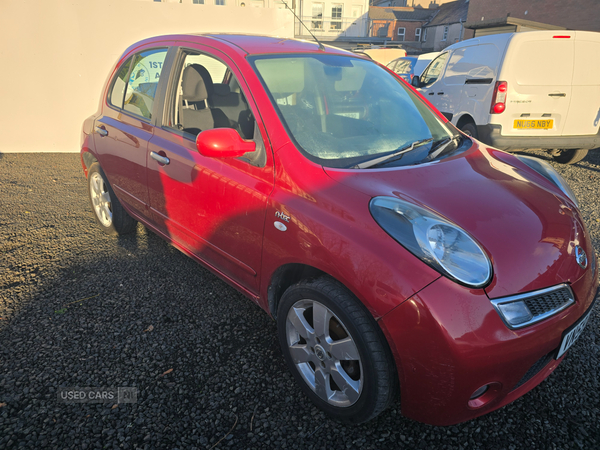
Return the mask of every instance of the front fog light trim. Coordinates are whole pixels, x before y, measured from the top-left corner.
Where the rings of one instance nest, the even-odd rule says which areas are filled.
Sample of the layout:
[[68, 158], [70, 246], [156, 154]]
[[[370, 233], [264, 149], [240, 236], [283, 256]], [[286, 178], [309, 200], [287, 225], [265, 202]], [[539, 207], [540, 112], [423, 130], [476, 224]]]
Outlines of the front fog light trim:
[[498, 303], [496, 306], [504, 319], [512, 328], [517, 328], [521, 325], [530, 321], [534, 317], [523, 301], [512, 301], [514, 302]]
[[[562, 311], [575, 303], [575, 298], [568, 284], [562, 284], [532, 292], [490, 300], [496, 310], [507, 327], [512, 330], [520, 329], [544, 320]], [[568, 290], [564, 293], [569, 296], [565, 301], [543, 312], [539, 311], [538, 314], [534, 314], [525, 302], [530, 302], [545, 296], [554, 294], [558, 291], [564, 290]]]

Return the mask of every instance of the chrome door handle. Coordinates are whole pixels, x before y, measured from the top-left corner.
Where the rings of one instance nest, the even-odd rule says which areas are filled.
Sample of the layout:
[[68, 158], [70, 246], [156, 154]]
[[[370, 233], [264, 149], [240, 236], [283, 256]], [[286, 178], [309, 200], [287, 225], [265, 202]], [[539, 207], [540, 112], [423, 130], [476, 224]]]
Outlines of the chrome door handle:
[[166, 165], [167, 165], [170, 163], [170, 159], [168, 157], [159, 155], [159, 154], [152, 151], [151, 153], [150, 151], [150, 156], [155, 160], [161, 164]]
[[104, 137], [108, 135], [108, 131], [103, 127], [97, 126], [96, 125], [95, 130], [100, 136]]

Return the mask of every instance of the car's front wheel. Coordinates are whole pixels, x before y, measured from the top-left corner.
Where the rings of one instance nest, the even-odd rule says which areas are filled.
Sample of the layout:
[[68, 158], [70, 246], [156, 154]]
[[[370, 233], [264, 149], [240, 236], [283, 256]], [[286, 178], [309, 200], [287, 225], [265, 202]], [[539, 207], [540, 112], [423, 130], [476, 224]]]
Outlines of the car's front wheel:
[[394, 361], [384, 336], [371, 314], [343, 285], [327, 276], [318, 279], [302, 281], [286, 290], [279, 305], [277, 318], [279, 339], [287, 364], [306, 395], [321, 409], [336, 420], [352, 423], [363, 423], [375, 417], [391, 404], [397, 391], [397, 378]]
[[136, 229], [137, 221], [128, 214], [120, 203], [107, 180], [103, 171], [99, 164], [95, 161], [88, 170], [88, 189], [90, 201], [96, 220], [104, 232], [110, 235], [121, 235], [131, 233]]
[[475, 124], [471, 122], [467, 122], [460, 126], [460, 130], [464, 132], [467, 136], [470, 136], [476, 139], [478, 139], [478, 133], [477, 128]]

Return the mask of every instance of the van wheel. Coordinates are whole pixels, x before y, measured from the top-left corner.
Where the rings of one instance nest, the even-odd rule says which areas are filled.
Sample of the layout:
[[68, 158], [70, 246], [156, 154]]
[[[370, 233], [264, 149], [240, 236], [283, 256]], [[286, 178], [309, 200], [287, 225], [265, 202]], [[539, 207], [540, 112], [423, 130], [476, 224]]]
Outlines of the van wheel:
[[553, 160], [559, 163], [564, 164], [573, 164], [578, 162], [582, 160], [588, 153], [588, 149], [564, 149], [562, 150], [555, 150], [552, 152]]
[[474, 139], [478, 139], [478, 134], [477, 129], [474, 123], [470, 122], [467, 122], [461, 126], [460, 130], [467, 135], [473, 137]]
[[279, 341], [286, 361], [295, 379], [312, 402], [331, 417], [342, 422], [358, 424], [368, 421], [379, 414], [394, 401], [397, 387], [397, 376], [393, 359], [383, 333], [367, 309], [340, 283], [327, 276], [312, 280], [304, 280], [288, 288], [282, 296], [277, 315]]

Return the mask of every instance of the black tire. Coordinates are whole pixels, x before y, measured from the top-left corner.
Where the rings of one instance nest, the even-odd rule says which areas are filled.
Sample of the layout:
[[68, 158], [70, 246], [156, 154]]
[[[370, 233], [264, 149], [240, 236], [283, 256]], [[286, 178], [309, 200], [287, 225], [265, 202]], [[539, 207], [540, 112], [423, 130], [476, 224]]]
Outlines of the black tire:
[[478, 139], [478, 133], [476, 125], [472, 122], [465, 122], [460, 128], [461, 131], [467, 135], [473, 137], [474, 139]]
[[[398, 383], [395, 364], [383, 333], [366, 307], [340, 283], [328, 277], [323, 277], [316, 279], [304, 280], [288, 288], [283, 295], [279, 304], [277, 320], [279, 341], [288, 367], [304, 392], [316, 406], [338, 421], [356, 424], [363, 423], [377, 416], [393, 402], [397, 393]], [[319, 333], [318, 317], [327, 317], [325, 309], [331, 314], [324, 327], [325, 334]], [[305, 333], [311, 329], [313, 334], [305, 339], [298, 333], [298, 329]], [[345, 381], [346, 392], [338, 386]], [[293, 348], [296, 361], [292, 358], [291, 348]], [[296, 322], [300, 326], [295, 326], [289, 315]], [[305, 322], [298, 322], [299, 317], [303, 317]], [[318, 379], [326, 380], [319, 384]]]
[[573, 164], [578, 162], [582, 160], [588, 154], [588, 149], [566, 149], [564, 150], [560, 150], [560, 153], [556, 155], [553, 155], [553, 160], [559, 163], [564, 164]]
[[98, 162], [94, 162], [88, 170], [88, 194], [93, 213], [97, 223], [104, 232], [109, 235], [122, 235], [131, 233], [136, 230], [137, 221], [130, 216], [124, 209], [117, 198]]

